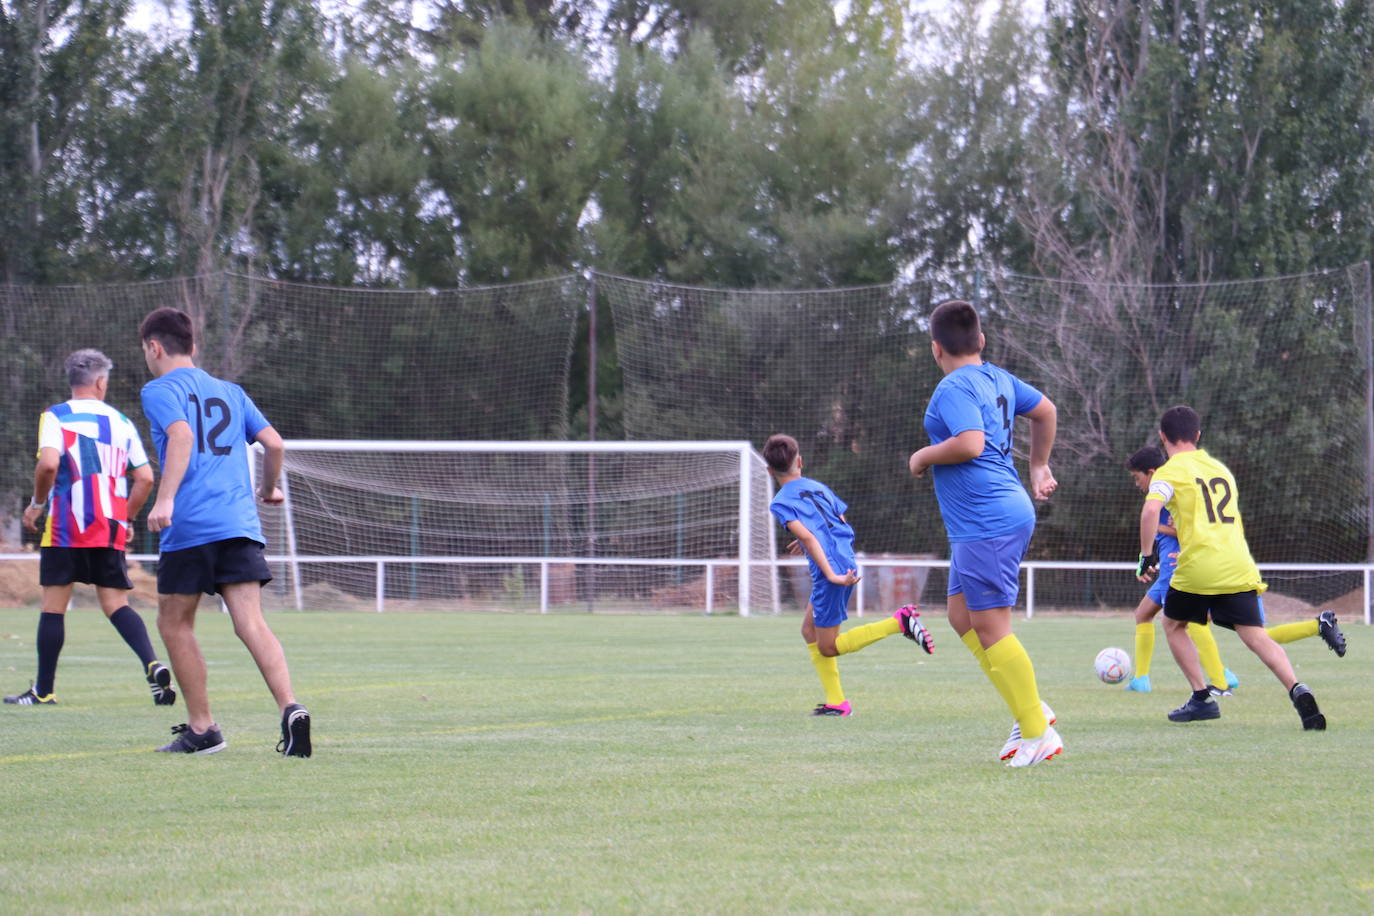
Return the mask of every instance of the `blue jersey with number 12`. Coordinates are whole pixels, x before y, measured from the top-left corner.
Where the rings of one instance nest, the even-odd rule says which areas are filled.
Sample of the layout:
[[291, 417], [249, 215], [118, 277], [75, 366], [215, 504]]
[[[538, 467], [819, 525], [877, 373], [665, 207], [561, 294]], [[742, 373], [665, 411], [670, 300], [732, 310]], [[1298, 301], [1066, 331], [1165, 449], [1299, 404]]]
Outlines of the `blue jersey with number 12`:
[[241, 387], [214, 377], [199, 368], [178, 368], [144, 385], [141, 395], [144, 412], [150, 423], [152, 439], [161, 463], [165, 468], [167, 428], [179, 420], [188, 423], [193, 439], [188, 467], [176, 495], [171, 526], [161, 532], [160, 546], [163, 551], [178, 550], [241, 536], [264, 542], [249, 472], [247, 447], [269, 423]]
[[1044, 397], [1039, 391], [1008, 372], [989, 363], [961, 366], [944, 377], [935, 389], [924, 418], [924, 427], [933, 446], [969, 430], [982, 430], [986, 438], [982, 454], [967, 462], [932, 466], [936, 495], [951, 543], [990, 539], [1014, 532], [1035, 521], [1034, 508], [1012, 461], [1012, 435], [1015, 416], [1031, 412]]

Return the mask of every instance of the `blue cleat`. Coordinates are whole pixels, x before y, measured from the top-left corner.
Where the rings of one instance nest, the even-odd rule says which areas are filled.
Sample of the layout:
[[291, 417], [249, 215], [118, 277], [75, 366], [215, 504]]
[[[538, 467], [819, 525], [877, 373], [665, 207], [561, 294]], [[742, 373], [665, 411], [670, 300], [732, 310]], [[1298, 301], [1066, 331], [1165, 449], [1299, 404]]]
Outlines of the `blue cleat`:
[[1125, 684], [1124, 689], [1128, 691], [1147, 693], [1151, 692], [1152, 688], [1149, 675], [1143, 675], [1132, 678]]
[[1228, 668], [1224, 668], [1224, 675], [1227, 689], [1233, 689], [1239, 687], [1240, 683], [1238, 677]]

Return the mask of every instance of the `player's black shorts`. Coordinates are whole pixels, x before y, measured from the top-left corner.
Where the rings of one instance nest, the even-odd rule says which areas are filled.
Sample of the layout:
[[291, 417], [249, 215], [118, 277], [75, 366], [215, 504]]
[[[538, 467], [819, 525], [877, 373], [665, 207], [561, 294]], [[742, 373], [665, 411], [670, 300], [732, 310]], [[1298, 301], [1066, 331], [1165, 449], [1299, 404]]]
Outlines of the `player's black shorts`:
[[40, 552], [40, 586], [64, 586], [79, 582], [107, 588], [129, 590], [133, 588], [127, 573], [126, 557], [124, 551], [106, 547], [41, 547]]
[[1180, 591], [1170, 587], [1165, 597], [1164, 614], [1170, 619], [1187, 621], [1191, 623], [1206, 624], [1210, 615], [1211, 621], [1222, 627], [1234, 630], [1237, 625], [1264, 626], [1264, 620], [1256, 591], [1211, 595], [1203, 595]]
[[271, 581], [272, 577], [264, 555], [264, 544], [249, 538], [231, 538], [192, 547], [161, 553], [157, 566], [158, 594], [217, 594], [222, 585], [256, 581], [263, 585]]

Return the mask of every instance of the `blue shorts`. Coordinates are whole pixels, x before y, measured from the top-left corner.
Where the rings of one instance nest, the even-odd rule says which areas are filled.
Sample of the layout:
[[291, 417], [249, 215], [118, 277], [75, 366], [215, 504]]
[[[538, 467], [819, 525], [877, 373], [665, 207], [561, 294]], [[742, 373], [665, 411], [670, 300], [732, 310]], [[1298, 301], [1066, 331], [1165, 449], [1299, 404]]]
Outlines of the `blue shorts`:
[[1166, 556], [1161, 556], [1158, 574], [1156, 579], [1147, 590], [1146, 596], [1155, 604], [1163, 608], [1177, 561]]
[[831, 627], [838, 626], [847, 619], [847, 606], [854, 586], [839, 586], [822, 577], [819, 581], [813, 580], [813, 587], [810, 598], [813, 614], [813, 624], [818, 627]]
[[948, 595], [963, 593], [969, 610], [976, 611], [1015, 606], [1019, 597], [1019, 568], [1028, 546], [1034, 527], [1033, 522], [1010, 534], [982, 540], [951, 543]]

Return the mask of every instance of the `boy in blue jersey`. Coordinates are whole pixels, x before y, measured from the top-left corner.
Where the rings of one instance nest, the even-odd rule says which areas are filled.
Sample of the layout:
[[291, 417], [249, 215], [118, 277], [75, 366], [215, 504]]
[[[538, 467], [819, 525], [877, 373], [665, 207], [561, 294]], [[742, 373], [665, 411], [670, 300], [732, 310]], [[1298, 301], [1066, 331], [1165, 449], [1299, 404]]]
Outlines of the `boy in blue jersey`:
[[240, 386], [215, 378], [194, 365], [193, 325], [185, 311], [163, 307], [147, 315], [139, 329], [144, 355], [153, 379], [142, 389], [142, 402], [162, 468], [162, 480], [148, 518], [149, 529], [161, 533], [158, 569], [159, 629], [188, 709], [188, 722], [171, 729], [176, 738], [159, 751], [210, 754], [227, 746], [211, 715], [207, 691], [206, 665], [193, 630], [201, 592], [220, 595], [229, 610], [236, 633], [248, 648], [280, 709], [282, 738], [276, 749], [287, 756], [310, 757], [310, 714], [295, 700], [283, 650], [261, 614], [261, 586], [271, 580], [248, 467], [247, 446], [256, 440], [266, 451], [257, 495], [265, 504], [278, 505], [285, 499], [277, 484], [284, 457], [284, 441]]
[[[1158, 575], [1135, 609], [1135, 675], [1124, 687], [1129, 691], [1148, 693], [1152, 688], [1149, 674], [1155, 641], [1154, 620], [1163, 606], [1180, 548], [1176, 531], [1165, 509], [1161, 514], [1156, 541], [1156, 554], [1159, 558]], [[1216, 640], [1208, 625], [1189, 624], [1188, 633], [1196, 646], [1202, 666], [1208, 677], [1213, 695], [1227, 695], [1240, 684], [1235, 675], [1223, 666]], [[1148, 492], [1154, 471], [1165, 463], [1167, 456], [1157, 446], [1147, 446], [1131, 455], [1126, 465], [1138, 490], [1143, 493]]]
[[791, 436], [773, 435], [764, 445], [762, 455], [780, 488], [770, 504], [770, 510], [779, 523], [796, 539], [789, 549], [807, 555], [813, 585], [801, 631], [825, 693], [825, 701], [813, 710], [812, 716], [850, 716], [853, 711], [841, 688], [836, 656], [857, 651], [881, 639], [899, 632], [917, 643], [928, 654], [933, 652], [933, 640], [914, 607], [903, 607], [887, 619], [838, 634], [854, 584], [858, 581], [853, 545], [854, 531], [843, 516], [848, 507], [827, 485], [801, 475], [802, 461], [797, 443]]
[[1030, 420], [1030, 493], [1038, 500], [1047, 500], [1058, 486], [1047, 463], [1056, 432], [1057, 410], [1051, 401], [1034, 388], [1004, 370], [982, 361], [985, 340], [975, 308], [964, 300], [951, 300], [938, 305], [929, 319], [933, 356], [945, 375], [933, 393], [923, 421], [931, 443], [909, 458], [909, 470], [917, 479], [931, 471], [951, 548], [947, 605], [950, 623], [1009, 707], [1015, 720], [1010, 736], [998, 756], [1014, 767], [1032, 766], [1063, 752], [1051, 709], [1040, 701], [1031, 659], [1011, 629], [1011, 609], [1019, 595], [1019, 568], [1035, 526], [1035, 510], [1011, 460], [1014, 417], [1025, 416]]

